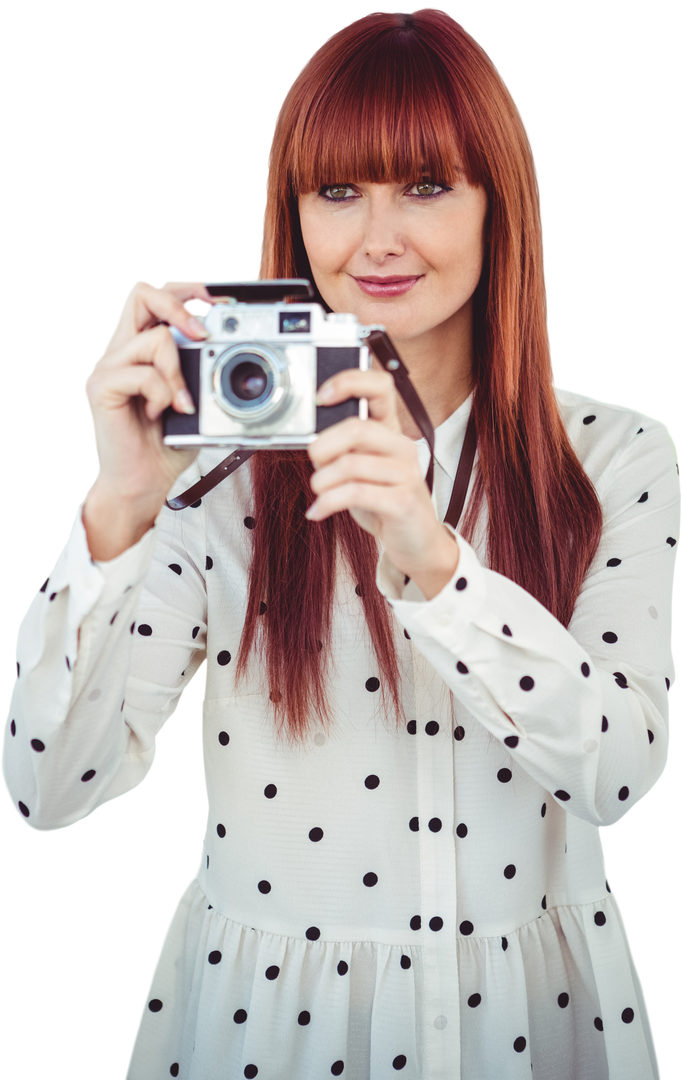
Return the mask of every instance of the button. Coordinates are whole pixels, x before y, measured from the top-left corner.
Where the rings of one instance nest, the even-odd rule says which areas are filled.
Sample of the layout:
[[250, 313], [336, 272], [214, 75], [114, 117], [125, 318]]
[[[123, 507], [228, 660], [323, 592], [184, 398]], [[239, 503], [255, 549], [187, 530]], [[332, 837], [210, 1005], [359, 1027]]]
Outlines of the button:
[[452, 616], [447, 613], [443, 613], [437, 617], [437, 621], [438, 625], [445, 627], [450, 626], [452, 621]]
[[444, 1015], [440, 1015], [435, 1018], [434, 1023], [434, 1028], [441, 1030], [445, 1028], [447, 1024], [447, 1019]]

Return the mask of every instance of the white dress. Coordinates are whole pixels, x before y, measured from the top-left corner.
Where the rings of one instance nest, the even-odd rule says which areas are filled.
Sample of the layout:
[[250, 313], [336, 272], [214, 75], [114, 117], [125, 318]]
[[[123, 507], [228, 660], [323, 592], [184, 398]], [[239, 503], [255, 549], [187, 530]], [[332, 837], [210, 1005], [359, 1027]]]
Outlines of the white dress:
[[[394, 607], [407, 725], [400, 728], [382, 711], [377, 666], [353, 579], [340, 572], [334, 618], [333, 727], [316, 724], [305, 745], [293, 749], [275, 736], [257, 669], [237, 693], [233, 675], [245, 610], [252, 515], [248, 463], [192, 509], [161, 512], [156, 525], [134, 547], [108, 563], [91, 562], [79, 511], [69, 543], [22, 623], [17, 651], [17, 679], [6, 736], [5, 775], [16, 806], [30, 825], [45, 829], [66, 826], [139, 783], [152, 764], [155, 737], [190, 679], [205, 659], [204, 750], [210, 808], [198, 874], [180, 901], [146, 1000], [128, 1080], [238, 1080], [317, 1080], [340, 1075], [353, 1080], [654, 1080], [658, 1075], [645, 1005], [614, 895], [606, 880], [598, 829], [617, 820], [656, 783], [666, 761], [667, 691], [674, 675], [670, 646], [672, 574], [679, 529], [679, 483], [675, 449], [665, 426], [636, 412], [557, 390], [567, 432], [604, 505], [604, 533], [567, 630], [523, 589], [485, 566], [484, 527], [471, 547], [457, 532], [461, 558], [453, 579], [429, 602], [382, 556], [376, 582]], [[435, 506], [444, 517], [471, 405], [470, 398], [436, 431]], [[224, 451], [205, 451], [176, 484], [174, 495], [218, 463]], [[424, 475], [429, 455], [423, 439], [418, 447]]]

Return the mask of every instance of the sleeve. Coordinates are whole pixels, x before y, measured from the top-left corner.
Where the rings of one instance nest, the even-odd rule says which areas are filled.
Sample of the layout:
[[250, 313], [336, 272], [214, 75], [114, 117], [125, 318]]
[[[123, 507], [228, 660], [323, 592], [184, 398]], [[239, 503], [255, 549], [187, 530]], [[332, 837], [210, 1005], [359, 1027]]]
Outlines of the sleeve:
[[49, 578], [36, 595], [20, 628], [17, 652], [17, 676], [5, 735], [4, 774], [14, 805], [36, 829], [60, 828], [84, 817], [101, 804], [133, 788], [144, 778], [153, 760], [156, 734], [175, 708], [182, 690], [205, 658], [206, 606], [203, 510], [189, 508], [178, 515], [164, 507], [154, 525], [138, 543], [109, 563], [91, 560], [80, 508], [69, 540]]
[[649, 420], [608, 468], [598, 488], [605, 520], [599, 548], [584, 582], [568, 630], [528, 592], [504, 576], [482, 566], [471, 546], [454, 530], [461, 554], [453, 579], [430, 602], [404, 600], [404, 577], [383, 554], [377, 569], [377, 584], [417, 647], [467, 709], [568, 812], [599, 826], [615, 822], [654, 785], [665, 765], [668, 741], [667, 693], [674, 678], [671, 644], [672, 579], [680, 519], [679, 475], [673, 442], [663, 424]]

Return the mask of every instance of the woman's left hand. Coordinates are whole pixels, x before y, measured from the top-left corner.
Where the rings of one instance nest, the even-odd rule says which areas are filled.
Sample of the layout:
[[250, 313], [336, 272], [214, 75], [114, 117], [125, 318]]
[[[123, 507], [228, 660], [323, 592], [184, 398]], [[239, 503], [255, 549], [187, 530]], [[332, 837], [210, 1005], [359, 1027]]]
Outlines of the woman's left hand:
[[394, 378], [385, 371], [349, 369], [338, 373], [319, 388], [317, 402], [321, 405], [335, 404], [353, 397], [368, 399], [370, 419], [348, 418], [323, 431], [307, 450], [316, 471], [311, 478], [311, 487], [317, 498], [306, 514], [309, 519], [320, 521], [341, 510], [348, 510], [361, 527], [382, 541], [388, 557], [397, 568], [416, 582], [427, 600], [436, 595], [454, 574], [460, 556], [457, 542], [438, 520], [425, 482], [422, 478], [415, 442], [402, 435], [398, 418]]

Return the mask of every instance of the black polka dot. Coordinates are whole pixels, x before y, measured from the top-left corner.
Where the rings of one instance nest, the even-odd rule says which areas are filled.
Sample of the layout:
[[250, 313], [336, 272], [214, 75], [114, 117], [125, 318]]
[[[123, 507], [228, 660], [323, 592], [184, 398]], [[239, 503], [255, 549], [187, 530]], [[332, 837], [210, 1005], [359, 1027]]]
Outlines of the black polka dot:
[[206, 570], [209, 570], [213, 568], [213, 560], [211, 557], [207, 555], [206, 558], [205, 562], [205, 566]]
[[208, 956], [208, 962], [213, 965], [216, 965], [221, 962], [222, 958], [222, 953], [218, 950], [213, 950]]
[[629, 796], [629, 788], [626, 786], [622, 786], [618, 793], [618, 797], [620, 801], [625, 801]]
[[675, 546], [677, 541], [672, 537], [668, 537], [666, 542], [672, 547], [674, 547]]
[[594, 1020], [594, 1026], [599, 1032], [603, 1031], [603, 1022], [601, 1018], [597, 1016]]
[[275, 797], [277, 793], [277, 788], [275, 784], [270, 784], [265, 787], [264, 792], [265, 798], [271, 799]]
[[67, 670], [71, 671], [70, 661], [68, 656], [64, 659], [66, 660], [66, 664]]
[[465, 936], [468, 936], [473, 933], [474, 927], [472, 923], [468, 920], [464, 920], [459, 926], [460, 933]]
[[462, 741], [465, 736], [465, 729], [461, 726], [458, 725], [454, 730], [453, 734], [456, 741]]
[[569, 995], [567, 992], [563, 992], [558, 995], [557, 1002], [559, 1007], [563, 1009], [567, 1007], [569, 1002]]
[[310, 840], [313, 842], [319, 842], [323, 838], [324, 834], [322, 829], [318, 827], [315, 827], [310, 830], [308, 835]]
[[339, 975], [343, 976], [349, 971], [349, 967], [346, 961], [342, 960], [337, 964], [337, 971]]
[[606, 888], [609, 893], [611, 892], [611, 890], [607, 880], [606, 879], [605, 884]]
[[90, 769], [85, 772], [81, 777], [81, 782], [87, 782], [91, 780], [96, 774], [96, 770]]
[[367, 887], [373, 887], [377, 884], [378, 880], [376, 873], [372, 872], [367, 872], [363, 877], [363, 884]]
[[311, 1018], [310, 1011], [304, 1010], [299, 1013], [298, 1018], [298, 1024], [302, 1026], [307, 1026], [310, 1022]]
[[502, 628], [502, 632], [507, 636], [511, 637], [512, 636], [512, 632], [507, 624], [504, 624]]
[[638, 500], [639, 503], [643, 503], [647, 501], [648, 501], [648, 491], [645, 491], [640, 497]]
[[375, 677], [370, 677], [365, 684], [365, 688], [370, 692], [375, 692], [379, 689], [380, 683], [379, 679]]
[[379, 777], [374, 774], [369, 774], [365, 779], [364, 783], [366, 787], [371, 790], [375, 789], [379, 786], [380, 782]]
[[627, 1024], [632, 1022], [635, 1014], [633, 1009], [628, 1007], [622, 1012], [621, 1017], [622, 1021]]
[[512, 773], [510, 769], [506, 768], [501, 768], [497, 773], [497, 779], [502, 783], [508, 783], [512, 778]]
[[504, 876], [508, 879], [512, 879], [516, 874], [516, 867], [512, 864], [508, 864], [504, 869]]
[[521, 678], [519, 683], [520, 687], [525, 691], [530, 691], [534, 687], [535, 683], [533, 678], [529, 676], [525, 676]]
[[406, 629], [404, 629], [404, 635], [407, 640], [411, 640], [410, 636]]
[[135, 622], [133, 622], [130, 627], [130, 633], [133, 634], [134, 632], [135, 626]]
[[[43, 752], [45, 749], [45, 744], [41, 740], [37, 739], [32, 739], [30, 743], [31, 747], [37, 752]], [[11, 722], [14, 723], [14, 721]]]
[[159, 999], [153, 999], [148, 1002], [148, 1007], [150, 1011], [155, 1013], [160, 1011], [163, 1006], [163, 1002]]
[[654, 740], [654, 733], [649, 729], [647, 729], [649, 742], [651, 744]]
[[260, 604], [259, 611], [259, 615], [264, 615], [267, 611], [267, 604], [263, 601], [261, 601]]
[[321, 932], [317, 926], [312, 926], [306, 929], [306, 938], [309, 940], [318, 940]]
[[271, 965], [266, 969], [265, 974], [266, 978], [271, 981], [275, 980], [278, 976], [280, 972], [280, 968], [276, 965]]
[[143, 636], [152, 636], [152, 628], [147, 624], [140, 624], [138, 627], [138, 633]]
[[501, 944], [503, 951], [506, 951], [508, 947], [508, 940], [505, 935], [501, 939]]
[[617, 685], [621, 688], [628, 688], [627, 678], [620, 672], [614, 672], [613, 674]]
[[254, 518], [250, 516], [244, 517], [244, 525], [249, 529], [253, 529], [256, 523]]
[[583, 418], [583, 423], [584, 425], [588, 425], [595, 421], [596, 419], [596, 415], [592, 414], [589, 415]]
[[467, 586], [467, 582], [466, 578], [462, 577], [456, 581], [455, 586], [456, 590], [460, 591], [464, 590]]
[[526, 1047], [526, 1040], [523, 1036], [519, 1036], [514, 1042], [513, 1047], [516, 1052], [520, 1053], [524, 1051]]
[[363, 597], [363, 592], [361, 584], [358, 583], [355, 587], [355, 591], [357, 596], [359, 597]]
[[54, 601], [55, 597], [56, 599], [57, 594], [56, 592], [52, 592], [49, 598], [50, 602]]
[[584, 677], [588, 677], [590, 674], [590, 669], [589, 665], [584, 661], [581, 665], [581, 671]]
[[415, 816], [410, 819], [409, 823], [409, 827], [411, 831], [415, 832], [419, 831], [419, 820], [418, 816]]
[[253, 1080], [258, 1074], [258, 1069], [256, 1065], [252, 1063], [245, 1065], [244, 1072], [244, 1077], [248, 1080]]
[[247, 1011], [243, 1009], [239, 1009], [234, 1013], [233, 1017], [234, 1023], [241, 1024], [245, 1022], [247, 1018]]
[[613, 567], [617, 566], [621, 564], [622, 560], [618, 558], [612, 558], [607, 561], [606, 566], [609, 567]]
[[270, 893], [272, 887], [270, 883], [266, 880], [262, 880], [258, 882], [258, 888], [259, 892], [266, 895]]
[[221, 838], [224, 838], [226, 835], [226, 829], [223, 823], [219, 823], [216, 828], [217, 835]]
[[13, 720], [12, 718], [10, 727], [11, 735], [14, 736], [16, 735], [16, 724], [14, 718]]
[[23, 802], [19, 800], [18, 807], [23, 816], [27, 818], [30, 816], [29, 810]]
[[436, 817], [429, 820], [428, 825], [429, 829], [433, 832], [439, 832], [442, 828], [442, 822], [440, 818]]
[[439, 916], [433, 916], [429, 922], [429, 926], [432, 931], [437, 932], [441, 930], [443, 926], [443, 919]]
[[17, 673], [17, 677], [20, 677], [20, 663], [18, 662], [16, 662]]
[[505, 737], [504, 742], [507, 746], [511, 748], [515, 748], [518, 744], [519, 740], [518, 736], [513, 735], [511, 736]]
[[179, 1063], [173, 1063], [170, 1067], [170, 1075], [173, 1077], [177, 1077], [179, 1073]]
[[49, 578], [47, 578], [41, 587], [39, 591], [42, 593], [45, 593], [49, 580]]
[[541, 810], [541, 817], [543, 817], [544, 818], [546, 814], [547, 804], [543, 802]]
[[342, 1060], [337, 1060], [331, 1067], [331, 1074], [335, 1076], [340, 1075], [344, 1070], [344, 1064]]
[[176, 574], [181, 575], [182, 573], [182, 567], [176, 563], [172, 563], [174, 564], [169, 564], [169, 568]]
[[399, 1055], [394, 1058], [392, 1063], [394, 1069], [399, 1070], [403, 1069], [407, 1063], [407, 1059], [405, 1055]]
[[421, 926], [421, 915], [414, 915], [410, 920], [410, 928], [414, 931], [420, 930]]
[[425, 732], [430, 736], [434, 736], [438, 733], [439, 729], [439, 724], [434, 720], [430, 720], [425, 726]]
[[200, 499], [189, 505], [192, 508], [197, 508], [201, 506], [201, 504], [202, 500]]
[[226, 650], [222, 650], [217, 656], [217, 661], [219, 665], [224, 666], [228, 664], [231, 660], [231, 656], [230, 652]]
[[458, 671], [462, 674], [467, 674], [469, 670], [467, 666], [462, 662], [458, 661], [456, 666]]
[[407, 724], [407, 732], [413, 735], [417, 734], [417, 729], [416, 720], [410, 720]]
[[209, 867], [209, 857], [207, 854], [206, 860], [206, 864], [207, 870]]
[[401, 957], [400, 962], [401, 968], [405, 970], [409, 969], [411, 966], [411, 958], [404, 954]]
[[470, 1008], [477, 1008], [480, 1004], [482, 999], [480, 993], [474, 993], [469, 997], [467, 1002]]
[[644, 429], [641, 426], [636, 433], [638, 434], [642, 433]]
[[554, 796], [558, 799], [562, 801], [566, 801], [570, 800], [570, 794], [562, 789], [558, 789], [558, 790], [554, 792]]
[[668, 691], [669, 691], [671, 683], [668, 677], [665, 677], [666, 687]]
[[607, 643], [614, 643], [618, 641], [618, 636], [613, 632], [609, 631], [602, 634], [602, 639]]
[[407, 586], [411, 579], [410, 578], [408, 575], [405, 575], [404, 578], [404, 586]]
[[114, 625], [113, 624], [118, 614], [118, 611], [116, 611], [110, 620], [110, 625]]
[[546, 895], [542, 897], [541, 906], [544, 911], [545, 910], [547, 909], [547, 904]]
[[606, 914], [602, 911], [597, 911], [594, 916], [594, 921], [597, 926], [601, 926], [605, 925], [606, 921]]
[[608, 720], [606, 716], [602, 716], [602, 721], [601, 728], [602, 732], [606, 732], [608, 729]]
[[219, 743], [223, 746], [228, 745], [230, 738], [229, 734], [225, 731], [221, 731], [218, 736]]
[[463, 839], [468, 835], [468, 829], [465, 823], [460, 823], [456, 829], [456, 833], [458, 837]]

